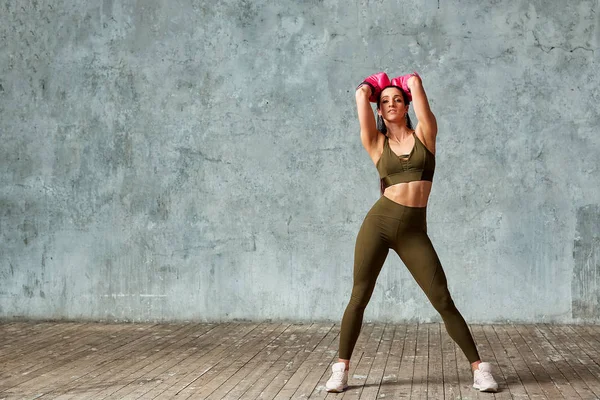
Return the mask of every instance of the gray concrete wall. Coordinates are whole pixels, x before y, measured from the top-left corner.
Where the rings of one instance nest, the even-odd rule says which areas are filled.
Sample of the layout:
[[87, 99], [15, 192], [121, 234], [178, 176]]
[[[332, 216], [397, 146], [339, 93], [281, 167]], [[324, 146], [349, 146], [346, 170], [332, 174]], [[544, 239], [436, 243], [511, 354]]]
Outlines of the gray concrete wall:
[[[469, 322], [525, 321], [564, 322], [600, 321], [600, 226], [599, 1], [507, 1], [255, 1], [8, 1], [1, 2], [0, 93], [0, 317], [131, 320], [340, 320], [351, 290], [354, 241], [363, 218], [378, 196], [378, 174], [360, 143], [353, 90], [364, 76], [383, 70], [393, 75], [419, 70], [438, 121], [437, 169], [428, 210], [429, 233], [446, 272], [455, 303]], [[441, 321], [395, 253], [389, 253], [364, 321]]]

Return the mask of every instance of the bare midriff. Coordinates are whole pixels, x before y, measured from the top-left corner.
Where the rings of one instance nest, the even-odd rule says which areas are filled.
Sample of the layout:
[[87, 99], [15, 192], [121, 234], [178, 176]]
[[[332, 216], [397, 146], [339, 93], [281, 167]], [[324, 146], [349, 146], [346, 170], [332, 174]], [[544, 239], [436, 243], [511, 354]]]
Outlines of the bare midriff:
[[400, 183], [387, 187], [384, 192], [384, 196], [393, 201], [402, 205], [413, 207], [426, 207], [432, 186], [432, 181], [412, 181], [414, 182]]

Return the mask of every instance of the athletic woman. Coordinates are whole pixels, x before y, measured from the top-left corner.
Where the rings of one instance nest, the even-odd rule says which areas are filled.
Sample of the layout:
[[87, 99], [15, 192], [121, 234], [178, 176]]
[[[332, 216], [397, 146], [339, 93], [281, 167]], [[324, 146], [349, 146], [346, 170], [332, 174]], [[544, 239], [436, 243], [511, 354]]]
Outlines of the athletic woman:
[[[333, 374], [326, 384], [327, 392], [341, 392], [347, 388], [349, 364], [352, 353], [361, 329], [364, 311], [372, 295], [378, 276], [390, 249], [397, 253], [427, 297], [443, 319], [448, 334], [459, 346], [471, 364], [474, 377], [473, 387], [481, 391], [496, 392], [498, 386], [491, 373], [491, 364], [481, 361], [472, 336], [465, 321], [455, 306], [448, 290], [445, 273], [427, 233], [426, 218], [426, 208], [431, 189], [435, 166], [437, 125], [435, 117], [431, 110], [419, 75], [415, 73], [390, 79], [382, 72], [365, 78], [355, 92], [362, 143], [380, 174], [382, 195], [366, 215], [358, 234], [355, 247], [352, 293], [341, 322], [339, 350], [339, 361], [332, 366]], [[408, 111], [411, 100], [418, 122], [416, 129], [412, 129]], [[369, 102], [377, 102], [377, 124]]]

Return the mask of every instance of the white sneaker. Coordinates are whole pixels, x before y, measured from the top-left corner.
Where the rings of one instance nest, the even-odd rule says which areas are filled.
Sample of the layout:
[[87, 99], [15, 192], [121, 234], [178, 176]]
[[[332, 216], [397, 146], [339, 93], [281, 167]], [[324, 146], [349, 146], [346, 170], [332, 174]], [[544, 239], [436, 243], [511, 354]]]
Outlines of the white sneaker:
[[341, 392], [348, 388], [348, 371], [345, 370], [345, 363], [343, 362], [333, 363], [332, 370], [333, 374], [332, 375], [325, 385], [328, 392]]
[[474, 381], [473, 388], [477, 389], [483, 392], [497, 392], [498, 386], [491, 373], [492, 369], [492, 365], [487, 362], [482, 362], [478, 365], [478, 369], [474, 371]]

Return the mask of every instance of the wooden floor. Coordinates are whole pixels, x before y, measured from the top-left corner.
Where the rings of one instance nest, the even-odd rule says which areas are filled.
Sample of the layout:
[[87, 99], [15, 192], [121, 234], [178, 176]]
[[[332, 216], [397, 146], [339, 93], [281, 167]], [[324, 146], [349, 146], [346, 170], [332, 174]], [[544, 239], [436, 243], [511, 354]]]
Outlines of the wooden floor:
[[340, 324], [237, 323], [207, 324], [129, 324], [0, 322], [0, 399], [325, 399], [600, 399], [600, 326], [546, 325], [470, 325], [482, 359], [493, 363], [500, 390], [497, 394], [481, 393], [471, 388], [472, 378], [468, 361], [448, 335], [442, 324], [364, 324], [352, 358], [348, 390], [341, 394], [326, 393], [324, 386], [337, 355]]

